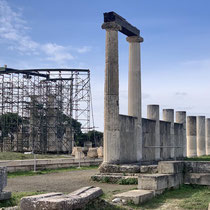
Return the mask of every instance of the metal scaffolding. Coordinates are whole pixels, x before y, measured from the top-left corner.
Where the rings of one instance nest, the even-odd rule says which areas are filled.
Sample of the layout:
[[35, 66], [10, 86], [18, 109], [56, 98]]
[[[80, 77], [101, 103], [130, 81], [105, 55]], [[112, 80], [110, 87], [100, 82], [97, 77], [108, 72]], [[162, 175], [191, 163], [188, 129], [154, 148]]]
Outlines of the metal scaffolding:
[[20, 70], [8, 68], [0, 68], [0, 147], [1, 151], [17, 151], [19, 152], [30, 151], [42, 153], [51, 152], [71, 152], [74, 139], [74, 133], [72, 125], [72, 119], [76, 120], [82, 124], [81, 128], [84, 132], [88, 132], [90, 129], [90, 102], [91, 98], [90, 83], [90, 71], [87, 69], [34, 69]]

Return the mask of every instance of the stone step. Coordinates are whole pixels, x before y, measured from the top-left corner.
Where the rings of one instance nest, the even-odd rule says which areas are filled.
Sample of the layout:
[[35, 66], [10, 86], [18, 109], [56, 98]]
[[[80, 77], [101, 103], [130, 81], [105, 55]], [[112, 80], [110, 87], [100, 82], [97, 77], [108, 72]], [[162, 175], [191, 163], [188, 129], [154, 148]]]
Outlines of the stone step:
[[158, 165], [143, 165], [141, 166], [140, 167], [140, 173], [142, 173], [153, 174], [158, 173]]
[[137, 205], [149, 200], [153, 198], [154, 197], [154, 193], [153, 191], [145, 190], [132, 190], [130, 191], [114, 195], [114, 198], [120, 198], [121, 201], [125, 200], [127, 202], [131, 202]]
[[210, 173], [186, 173], [184, 177], [184, 183], [187, 184], [192, 184], [203, 185], [210, 186]]
[[91, 176], [91, 180], [96, 181], [102, 182], [113, 183], [117, 183], [122, 180], [131, 179], [135, 182], [137, 183], [138, 181], [138, 177], [137, 173], [136, 175], [129, 176], [121, 174], [116, 174], [116, 173], [114, 174], [98, 174]]
[[182, 161], [160, 161], [158, 164], [158, 173], [163, 174], [168, 174], [183, 173], [184, 169], [184, 162]]
[[175, 188], [179, 187], [183, 182], [183, 174], [181, 173], [177, 173], [179, 174], [148, 174], [140, 175], [138, 178], [138, 189], [141, 190], [153, 190], [157, 192], [158, 194], [158, 190], [160, 192], [166, 189]]

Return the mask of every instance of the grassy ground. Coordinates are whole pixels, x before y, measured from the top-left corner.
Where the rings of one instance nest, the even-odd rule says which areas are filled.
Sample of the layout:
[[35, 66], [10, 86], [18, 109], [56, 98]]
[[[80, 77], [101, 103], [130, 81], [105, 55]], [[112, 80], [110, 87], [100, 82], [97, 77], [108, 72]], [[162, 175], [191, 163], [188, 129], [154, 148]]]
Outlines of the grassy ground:
[[[32, 154], [27, 154], [12, 152], [0, 152], [0, 160], [18, 160], [33, 159], [34, 157], [34, 155]], [[39, 159], [43, 159], [60, 158], [68, 158], [71, 157], [67, 155], [63, 155], [47, 154], [36, 154], [36, 158]]]
[[13, 178], [19, 176], [28, 176], [41, 175], [53, 173], [65, 172], [69, 171], [84, 170], [96, 169], [99, 167], [97, 166], [88, 166], [86, 167], [79, 167], [81, 168], [75, 167], [64, 168], [52, 169], [47, 169], [39, 171], [33, 172], [35, 171], [22, 171], [12, 172], [8, 172], [8, 176], [6, 177], [11, 178]]
[[197, 157], [189, 158], [185, 158], [185, 160], [192, 161], [210, 161], [210, 154], [209, 156], [205, 155], [206, 156]]
[[133, 209], [160, 209], [158, 208], [165, 209], [191, 209], [204, 210], [208, 209], [208, 206], [210, 202], [210, 188], [203, 186], [188, 185], [184, 185], [180, 187], [180, 189], [173, 190], [169, 190], [164, 193], [163, 194], [156, 197], [151, 200], [140, 206], [130, 205]]
[[19, 203], [22, 197], [35, 195], [42, 194], [44, 193], [41, 192], [20, 192], [16, 193], [12, 193], [12, 195], [11, 199], [3, 201], [0, 202], [0, 208], [6, 207], [10, 207], [19, 205]]
[[[152, 209], [160, 209], [165, 210], [174, 209], [185, 210], [183, 209], [206, 210], [210, 201], [210, 188], [204, 186], [184, 185], [179, 189], [166, 191], [164, 194], [160, 195], [145, 203], [138, 206], [133, 204], [121, 205], [113, 205], [111, 202], [113, 193], [114, 194], [120, 193], [122, 191], [113, 191], [112, 194], [108, 193], [88, 204], [85, 209], [88, 210], [114, 210], [137, 209], [141, 210]], [[0, 207], [6, 207], [18, 205], [21, 198], [25, 196], [33, 195], [42, 194], [42, 192], [19, 192], [17, 193], [12, 193], [12, 198], [7, 201], [0, 202]]]

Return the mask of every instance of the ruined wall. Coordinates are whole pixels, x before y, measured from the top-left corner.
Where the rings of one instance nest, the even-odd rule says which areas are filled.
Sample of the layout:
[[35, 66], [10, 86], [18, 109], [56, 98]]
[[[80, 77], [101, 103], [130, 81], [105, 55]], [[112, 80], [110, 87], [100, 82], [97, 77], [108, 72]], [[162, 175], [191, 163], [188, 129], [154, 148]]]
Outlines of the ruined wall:
[[136, 158], [136, 154], [132, 151], [135, 151], [136, 146], [134, 141], [131, 141], [135, 139], [135, 129], [137, 121], [137, 118], [129, 116], [123, 115], [119, 115], [120, 131], [120, 163], [126, 163], [135, 162]]
[[183, 124], [175, 123], [174, 124], [174, 136], [175, 146], [179, 147], [180, 148], [175, 148], [175, 155], [177, 159], [178, 157], [178, 159], [183, 157], [183, 142], [184, 132], [186, 132], [183, 127]]
[[160, 149], [160, 156], [161, 160], [166, 160], [170, 159], [170, 154], [171, 148], [168, 148], [168, 146], [171, 146], [171, 134], [170, 129], [171, 123], [169, 122], [164, 121], [160, 121], [160, 146], [163, 146]]
[[[183, 124], [175, 123], [174, 124], [174, 132], [171, 131], [171, 123], [169, 122], [163, 121], [159, 121], [160, 123], [160, 159], [163, 160], [167, 160], [181, 158], [183, 157], [183, 136], [184, 132], [183, 128]], [[156, 160], [155, 155], [155, 143], [156, 139], [155, 132], [155, 125], [156, 121], [148, 119], [142, 118], [142, 137], [143, 135], [142, 144], [142, 160], [145, 161], [152, 161]], [[175, 148], [175, 156], [171, 156], [172, 145], [177, 146], [181, 146], [181, 148]]]
[[[156, 122], [157, 121], [153, 120], [142, 118], [142, 137], [143, 135], [142, 142], [142, 159], [145, 161], [151, 161], [155, 160], [155, 128]], [[154, 147], [149, 147], [152, 146]]]

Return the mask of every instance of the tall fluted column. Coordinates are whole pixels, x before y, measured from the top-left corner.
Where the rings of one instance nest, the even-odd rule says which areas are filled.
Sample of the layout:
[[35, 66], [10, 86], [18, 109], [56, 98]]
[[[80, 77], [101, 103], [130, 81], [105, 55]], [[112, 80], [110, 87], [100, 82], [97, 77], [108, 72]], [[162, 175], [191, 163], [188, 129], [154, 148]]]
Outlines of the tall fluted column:
[[197, 128], [197, 156], [202, 156], [206, 154], [205, 141], [205, 116], [197, 116], [197, 126], [196, 124]]
[[143, 42], [143, 38], [138, 36], [130, 36], [132, 37], [127, 37], [126, 39], [129, 43], [129, 64], [128, 85], [128, 115], [130, 116], [137, 117], [138, 119], [137, 125], [135, 131], [135, 137], [134, 142], [131, 142], [137, 146], [136, 151], [136, 161], [139, 161], [142, 157], [142, 117], [141, 90], [141, 70], [140, 49], [140, 43]]
[[177, 111], [176, 114], [176, 122], [179, 123], [183, 124], [183, 157], [186, 157], [187, 155], [186, 139], [186, 112], [184, 111]]
[[118, 24], [111, 22], [107, 22], [102, 25], [102, 29], [106, 29], [106, 37], [105, 72], [105, 77], [104, 100], [104, 162], [111, 163], [119, 163], [120, 159], [120, 154], [119, 121], [119, 82], [118, 49], [118, 31], [122, 28]]
[[160, 148], [161, 150], [160, 145], [160, 129], [159, 112], [159, 105], [147, 105], [147, 118], [153, 120], [157, 121], [156, 122], [155, 129], [155, 145], [153, 146], [156, 146], [155, 151], [155, 158], [156, 160], [160, 160]]
[[163, 109], [163, 120], [166, 121], [170, 122], [171, 123], [170, 130], [170, 134], [171, 138], [167, 141], [170, 141], [168, 142], [171, 147], [172, 148], [167, 148], [166, 151], [167, 149], [167, 154], [170, 154], [170, 158], [173, 158], [171, 159], [175, 158], [175, 154], [176, 155], [174, 146], [175, 146], [174, 130], [174, 110], [172, 109]]
[[196, 137], [197, 133], [196, 124], [196, 116], [187, 116], [187, 157], [196, 157], [197, 155], [197, 146]]
[[206, 155], [210, 155], [210, 118], [207, 118], [206, 121]]

